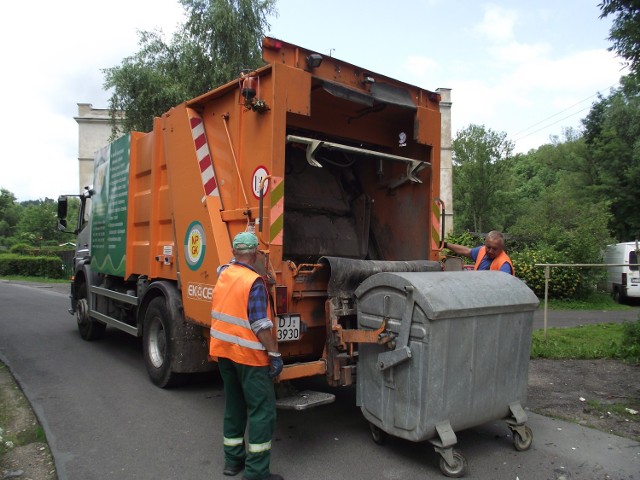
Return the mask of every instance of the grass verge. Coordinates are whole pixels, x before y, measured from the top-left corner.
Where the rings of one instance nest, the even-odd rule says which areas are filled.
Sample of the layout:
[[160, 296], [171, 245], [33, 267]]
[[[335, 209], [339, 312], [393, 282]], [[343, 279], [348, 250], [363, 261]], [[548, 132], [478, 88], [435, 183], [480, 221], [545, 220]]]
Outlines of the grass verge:
[[544, 337], [544, 330], [535, 330], [532, 335], [531, 358], [564, 359], [599, 359], [606, 358], [619, 359], [634, 363], [640, 363], [640, 320], [635, 322], [629, 322], [621, 324], [605, 323], [568, 328], [552, 328], [547, 330], [547, 338]]
[[624, 335], [624, 324], [613, 324], [603, 323], [601, 324], [587, 325], [570, 328], [548, 328], [546, 340], [544, 336], [544, 331], [537, 330], [532, 333], [531, 358], [564, 359], [587, 359], [614, 358]]
[[640, 410], [640, 400], [631, 398], [617, 403], [605, 403], [595, 400], [587, 400], [585, 410], [589, 412], [593, 412], [600, 415], [615, 415], [629, 421], [636, 421], [638, 413]]
[[21, 281], [39, 283], [69, 283], [70, 279], [56, 279], [44, 277], [36, 277], [13, 275], [8, 276], [0, 276], [0, 280], [4, 280]]
[[[583, 299], [564, 299], [560, 300], [556, 299], [549, 299], [548, 304], [548, 308], [555, 310], [602, 310], [613, 311], [630, 310], [632, 307], [628, 305], [620, 304], [614, 301], [610, 294], [603, 292], [595, 292]], [[544, 297], [541, 300], [541, 309], [544, 304]]]

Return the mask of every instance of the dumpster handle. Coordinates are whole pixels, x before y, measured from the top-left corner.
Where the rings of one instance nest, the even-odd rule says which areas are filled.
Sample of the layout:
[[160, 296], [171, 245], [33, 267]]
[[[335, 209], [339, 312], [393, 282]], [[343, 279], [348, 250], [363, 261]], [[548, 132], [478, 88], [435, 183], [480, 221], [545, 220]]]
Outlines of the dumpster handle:
[[405, 308], [401, 322], [400, 331], [397, 340], [396, 347], [394, 350], [381, 353], [378, 355], [377, 368], [382, 371], [406, 361], [411, 358], [412, 354], [409, 346], [408, 348], [413, 312], [415, 301], [413, 296], [414, 292], [414, 287], [408, 284], [405, 288], [407, 295], [405, 304]]

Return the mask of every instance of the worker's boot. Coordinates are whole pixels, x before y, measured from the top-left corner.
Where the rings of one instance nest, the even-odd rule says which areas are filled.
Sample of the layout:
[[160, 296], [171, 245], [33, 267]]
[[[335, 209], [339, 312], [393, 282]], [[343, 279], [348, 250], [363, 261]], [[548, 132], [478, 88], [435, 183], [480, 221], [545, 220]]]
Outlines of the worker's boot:
[[224, 476], [234, 476], [240, 473], [244, 468], [244, 463], [237, 465], [225, 465], [223, 472]]

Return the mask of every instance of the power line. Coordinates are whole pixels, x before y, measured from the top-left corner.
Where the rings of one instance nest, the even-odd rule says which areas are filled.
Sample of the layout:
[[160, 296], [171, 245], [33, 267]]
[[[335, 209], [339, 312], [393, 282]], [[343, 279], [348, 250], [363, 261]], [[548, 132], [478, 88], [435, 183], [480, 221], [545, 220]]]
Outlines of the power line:
[[512, 140], [515, 142], [519, 141], [543, 130], [571, 117], [576, 115], [582, 112], [590, 109], [591, 107], [590, 106], [582, 109], [564, 117], [554, 122], [544, 126], [539, 129], [522, 136], [518, 138]]
[[[594, 97], [606, 89], [603, 89], [593, 94], [562, 110], [512, 135], [514, 137], [531, 129], [557, 116]], [[540, 131], [570, 117], [582, 112], [591, 107], [586, 107], [576, 112], [548, 125], [528, 134], [517, 139], [519, 140], [524, 138]], [[605, 88], [608, 90], [616, 86], [619, 83], [617, 82]]]

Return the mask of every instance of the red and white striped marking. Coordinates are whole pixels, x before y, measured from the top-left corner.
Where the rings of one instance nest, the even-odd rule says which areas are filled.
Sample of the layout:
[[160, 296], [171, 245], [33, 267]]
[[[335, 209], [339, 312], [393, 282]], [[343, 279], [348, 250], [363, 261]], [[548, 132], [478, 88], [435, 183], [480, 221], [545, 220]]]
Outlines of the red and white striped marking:
[[219, 197], [219, 191], [214, 172], [211, 155], [205, 133], [203, 120], [196, 116], [190, 116], [190, 122], [192, 135], [200, 168], [202, 181], [206, 196], [215, 196]]

